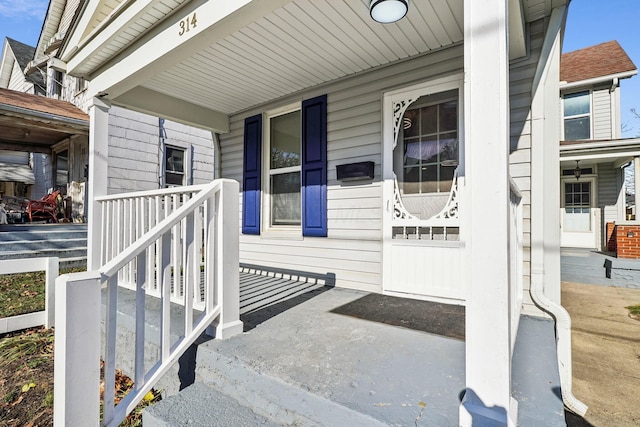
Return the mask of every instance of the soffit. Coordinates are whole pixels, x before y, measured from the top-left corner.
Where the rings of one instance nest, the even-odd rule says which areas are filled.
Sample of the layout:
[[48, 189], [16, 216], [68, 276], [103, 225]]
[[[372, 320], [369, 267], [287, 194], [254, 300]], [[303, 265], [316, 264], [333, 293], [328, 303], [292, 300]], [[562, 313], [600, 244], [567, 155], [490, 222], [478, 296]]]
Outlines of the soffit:
[[229, 113], [235, 112], [297, 91], [462, 42], [463, 38], [463, 0], [444, 1], [440, 0], [426, 0], [412, 3], [408, 15], [398, 23], [385, 25], [374, 22], [369, 16], [368, 1], [295, 0], [280, 8], [181, 62], [159, 73], [146, 82], [143, 86], [170, 96], [186, 99], [195, 104]]
[[51, 0], [47, 11], [36, 49], [34, 59], [38, 58], [44, 55], [44, 49], [54, 35], [57, 33], [61, 18], [65, 8], [66, 0]]
[[[314, 86], [463, 42], [463, 0], [425, 0], [411, 2], [408, 15], [397, 23], [385, 25], [374, 22], [369, 15], [369, 0], [293, 0], [283, 6], [189, 56], [163, 62], [162, 68], [147, 67], [144, 79], [135, 84], [159, 93], [227, 114], [236, 112]], [[73, 68], [73, 74], [92, 78], [108, 71], [108, 67], [127, 55], [127, 48], [152, 35], [156, 26], [184, 4], [186, 0], [146, 0], [138, 5], [140, 13], [114, 32], [118, 9], [114, 9], [95, 26], [92, 34], [81, 42], [96, 43], [96, 48]], [[566, 0], [522, 0], [524, 21], [528, 22], [550, 15], [552, 5], [566, 4]], [[124, 0], [119, 9], [134, 7]], [[154, 59], [153, 52], [149, 52], [149, 62]], [[107, 86], [98, 89], [109, 92]]]

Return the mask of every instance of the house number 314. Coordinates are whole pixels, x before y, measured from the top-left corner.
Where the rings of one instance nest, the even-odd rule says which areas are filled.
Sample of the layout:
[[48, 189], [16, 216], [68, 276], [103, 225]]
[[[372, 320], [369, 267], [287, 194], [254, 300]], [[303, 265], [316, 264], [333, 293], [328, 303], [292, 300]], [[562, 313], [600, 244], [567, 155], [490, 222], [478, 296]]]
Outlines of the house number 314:
[[193, 14], [193, 15], [186, 18], [180, 21], [179, 24], [180, 29], [178, 34], [181, 36], [190, 31], [191, 28], [195, 28], [197, 26], [197, 22], [196, 13]]

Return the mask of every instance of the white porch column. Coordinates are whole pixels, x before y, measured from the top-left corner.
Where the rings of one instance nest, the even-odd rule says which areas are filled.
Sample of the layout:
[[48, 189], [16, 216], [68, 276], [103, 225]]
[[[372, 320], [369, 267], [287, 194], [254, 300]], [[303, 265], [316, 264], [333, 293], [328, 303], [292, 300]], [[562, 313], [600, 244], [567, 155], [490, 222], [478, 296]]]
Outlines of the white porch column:
[[87, 253], [87, 271], [97, 270], [100, 266], [101, 231], [102, 213], [99, 204], [94, 200], [98, 196], [107, 195], [108, 136], [108, 127], [110, 102], [94, 96], [89, 107], [90, 124], [89, 145], [88, 206], [88, 230]]
[[515, 425], [516, 411], [511, 409], [511, 359], [510, 355], [508, 222], [509, 206], [508, 157], [509, 143], [509, 107], [507, 21], [507, 0], [464, 0], [464, 108], [466, 205], [463, 209], [467, 238], [466, 249], [467, 279], [469, 287], [466, 309], [466, 393], [460, 408], [460, 426]]

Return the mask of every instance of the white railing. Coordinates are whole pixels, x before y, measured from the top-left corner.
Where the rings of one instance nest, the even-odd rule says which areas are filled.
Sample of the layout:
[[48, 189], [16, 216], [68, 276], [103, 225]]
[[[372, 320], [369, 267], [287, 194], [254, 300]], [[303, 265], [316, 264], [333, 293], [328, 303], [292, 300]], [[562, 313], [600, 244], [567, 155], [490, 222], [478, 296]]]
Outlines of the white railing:
[[523, 231], [522, 196], [515, 182], [510, 178], [509, 228], [509, 282], [511, 345], [511, 353], [513, 354], [522, 306], [523, 294]]
[[[230, 180], [216, 180], [199, 191], [152, 226], [96, 271], [61, 276], [56, 282], [56, 335], [54, 387], [54, 425], [59, 426], [75, 425], [97, 426], [99, 422], [99, 374], [101, 335], [101, 289], [105, 288], [106, 303], [104, 349], [104, 405], [102, 426], [117, 426], [193, 342], [212, 324], [216, 324], [215, 339], [224, 339], [242, 332], [242, 323], [239, 319], [239, 246], [238, 224], [239, 216], [238, 183]], [[116, 405], [114, 401], [118, 288], [126, 268], [134, 268], [133, 276], [136, 295], [135, 325], [134, 388]], [[160, 297], [160, 356], [151, 369], [145, 370], [145, 309], [146, 289], [154, 285]], [[184, 334], [173, 344], [170, 336], [172, 287], [178, 276], [182, 277], [183, 289], [180, 303], [184, 305]], [[194, 290], [200, 289], [201, 267], [204, 273], [203, 312], [194, 323]], [[180, 236], [178, 251], [185, 254], [180, 270], [174, 267], [171, 258], [175, 236]], [[204, 250], [200, 247], [198, 219], [202, 212], [206, 214], [203, 219], [204, 229]], [[176, 226], [181, 227], [179, 233], [175, 232]], [[136, 230], [145, 230], [144, 225]]]
[[[102, 212], [101, 239], [101, 265], [113, 259], [161, 221], [186, 203], [206, 186], [197, 186], [177, 187], [158, 190], [110, 195], [96, 198]], [[186, 261], [185, 246], [181, 243], [185, 240], [186, 218], [172, 226], [169, 253], [172, 271], [182, 272]], [[194, 235], [196, 247], [201, 248], [205, 237], [204, 220], [207, 214], [205, 205], [202, 205], [194, 217]], [[119, 285], [135, 291], [136, 260], [134, 259], [119, 271]], [[172, 275], [171, 296], [172, 302], [179, 303], [184, 300], [184, 274]], [[156, 243], [148, 248], [148, 259], [155, 259], [155, 263], [159, 264], [160, 251]], [[194, 306], [199, 309], [203, 309], [203, 286], [193, 292], [195, 299]], [[156, 280], [146, 288], [147, 293], [156, 297], [160, 295]], [[152, 277], [153, 264], [148, 264], [147, 276]]]
[[30, 258], [6, 260], [0, 260], [0, 275], [14, 274], [36, 272], [41, 271], [45, 271], [45, 283], [44, 287], [45, 297], [45, 309], [42, 311], [0, 318], [0, 334], [44, 325], [47, 329], [54, 326], [54, 286], [55, 280], [59, 273], [59, 259], [56, 257], [49, 257], [45, 258]]

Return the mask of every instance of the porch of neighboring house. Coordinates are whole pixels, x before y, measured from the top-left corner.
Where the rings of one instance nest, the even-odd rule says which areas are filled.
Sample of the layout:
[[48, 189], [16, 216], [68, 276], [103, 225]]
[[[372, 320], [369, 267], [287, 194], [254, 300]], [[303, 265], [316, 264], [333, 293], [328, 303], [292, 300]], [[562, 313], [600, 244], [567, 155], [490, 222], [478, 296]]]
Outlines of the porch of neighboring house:
[[89, 116], [68, 102], [0, 88], [0, 202], [4, 203], [8, 223], [39, 222], [84, 222], [86, 218], [85, 187], [87, 179]]
[[[625, 177], [625, 168], [632, 164], [635, 171], [640, 170], [640, 138], [627, 138], [614, 140], [562, 141], [560, 147], [561, 189], [561, 246], [565, 248], [582, 248], [610, 252], [620, 258], [640, 258], [640, 222], [628, 216]], [[640, 174], [634, 173], [635, 188], [640, 188]]]

